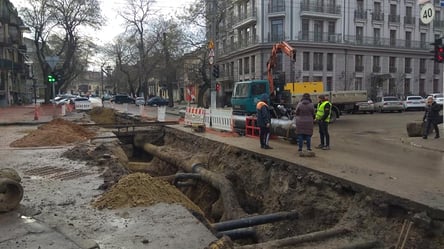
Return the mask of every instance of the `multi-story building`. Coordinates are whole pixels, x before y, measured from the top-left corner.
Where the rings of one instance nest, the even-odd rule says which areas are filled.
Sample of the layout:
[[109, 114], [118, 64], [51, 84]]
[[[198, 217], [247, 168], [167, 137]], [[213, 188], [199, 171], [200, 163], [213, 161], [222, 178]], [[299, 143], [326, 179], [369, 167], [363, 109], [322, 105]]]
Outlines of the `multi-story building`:
[[220, 77], [216, 80], [221, 83], [224, 94], [230, 97], [234, 82], [253, 79], [266, 79], [266, 66], [273, 44], [285, 40], [296, 49], [296, 61], [293, 62], [283, 54], [279, 55], [276, 71], [281, 72], [275, 76], [280, 84], [291, 82], [320, 81], [324, 82], [324, 89], [328, 91], [341, 90], [367, 90], [370, 96], [374, 98], [379, 95], [393, 95], [404, 96], [410, 94], [425, 95], [432, 92], [442, 92], [443, 65], [433, 61], [431, 42], [443, 35], [444, 29], [444, 18], [439, 6], [439, 0], [432, 0], [436, 10], [433, 23], [425, 25], [420, 20], [420, 7], [415, 0], [248, 0], [238, 0], [227, 6], [225, 18], [214, 28], [209, 24], [209, 38], [215, 40], [216, 48], [216, 63], [220, 66]]
[[0, 0], [0, 106], [8, 106], [17, 103], [22, 103], [27, 98], [29, 90], [26, 86], [26, 82], [30, 75], [26, 52], [27, 52], [26, 47], [23, 42], [23, 34], [28, 28], [23, 25], [23, 22], [19, 16], [16, 9], [10, 1], [6, 0]]

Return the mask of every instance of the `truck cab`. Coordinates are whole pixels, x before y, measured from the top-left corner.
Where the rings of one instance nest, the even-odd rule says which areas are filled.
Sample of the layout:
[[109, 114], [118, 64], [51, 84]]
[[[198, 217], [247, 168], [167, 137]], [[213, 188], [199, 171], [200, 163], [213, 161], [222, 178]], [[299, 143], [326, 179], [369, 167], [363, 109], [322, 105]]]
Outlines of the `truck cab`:
[[[234, 86], [231, 102], [233, 110], [233, 115], [250, 115], [256, 113], [256, 104], [260, 99], [262, 94], [267, 94], [267, 96], [270, 96], [268, 80], [252, 80], [250, 81], [236, 82]], [[268, 104], [270, 101], [268, 98]]]

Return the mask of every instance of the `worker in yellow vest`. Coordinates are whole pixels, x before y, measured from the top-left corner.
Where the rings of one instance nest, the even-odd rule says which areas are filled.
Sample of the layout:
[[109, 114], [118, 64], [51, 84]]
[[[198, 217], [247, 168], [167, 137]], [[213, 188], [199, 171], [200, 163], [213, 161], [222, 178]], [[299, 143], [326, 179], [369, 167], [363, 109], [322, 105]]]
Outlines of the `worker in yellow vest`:
[[325, 95], [319, 95], [318, 97], [319, 101], [316, 112], [315, 119], [317, 121], [319, 128], [320, 140], [320, 144], [315, 148], [319, 148], [325, 150], [330, 150], [330, 138], [328, 130], [328, 126], [330, 122], [332, 104], [330, 103]]

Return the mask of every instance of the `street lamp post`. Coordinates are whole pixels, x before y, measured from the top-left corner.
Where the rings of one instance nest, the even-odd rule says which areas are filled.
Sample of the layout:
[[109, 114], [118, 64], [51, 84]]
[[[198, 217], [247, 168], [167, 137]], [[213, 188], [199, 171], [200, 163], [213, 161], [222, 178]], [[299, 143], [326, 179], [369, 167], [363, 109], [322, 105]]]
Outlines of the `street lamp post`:
[[105, 74], [107, 79], [108, 79], [110, 74], [111, 74], [112, 67], [110, 66], [109, 65], [104, 68], [102, 67], [105, 65], [102, 65], [101, 68], [101, 92], [103, 97], [105, 92], [104, 89], [104, 79], [103, 74]]

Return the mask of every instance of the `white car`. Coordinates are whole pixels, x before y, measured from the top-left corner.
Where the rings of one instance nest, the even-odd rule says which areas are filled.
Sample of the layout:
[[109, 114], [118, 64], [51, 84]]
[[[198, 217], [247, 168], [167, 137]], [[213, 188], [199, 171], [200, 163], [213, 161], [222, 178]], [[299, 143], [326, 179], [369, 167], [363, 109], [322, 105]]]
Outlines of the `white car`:
[[443, 94], [444, 93], [433, 93], [428, 96], [432, 96], [435, 102], [440, 105], [443, 106], [444, 99]]
[[394, 96], [385, 96], [383, 97], [377, 97], [375, 105], [375, 110], [381, 112], [392, 112], [396, 111], [399, 112], [403, 112], [404, 110], [404, 106], [403, 101], [401, 101], [398, 97]]
[[145, 105], [145, 98], [143, 97], [137, 97], [135, 101], [135, 105], [137, 106], [141, 106]]
[[425, 99], [421, 96], [407, 96], [404, 102], [404, 108], [406, 111], [409, 110], [415, 110], [413, 109], [420, 110], [424, 110], [425, 108], [426, 103]]

